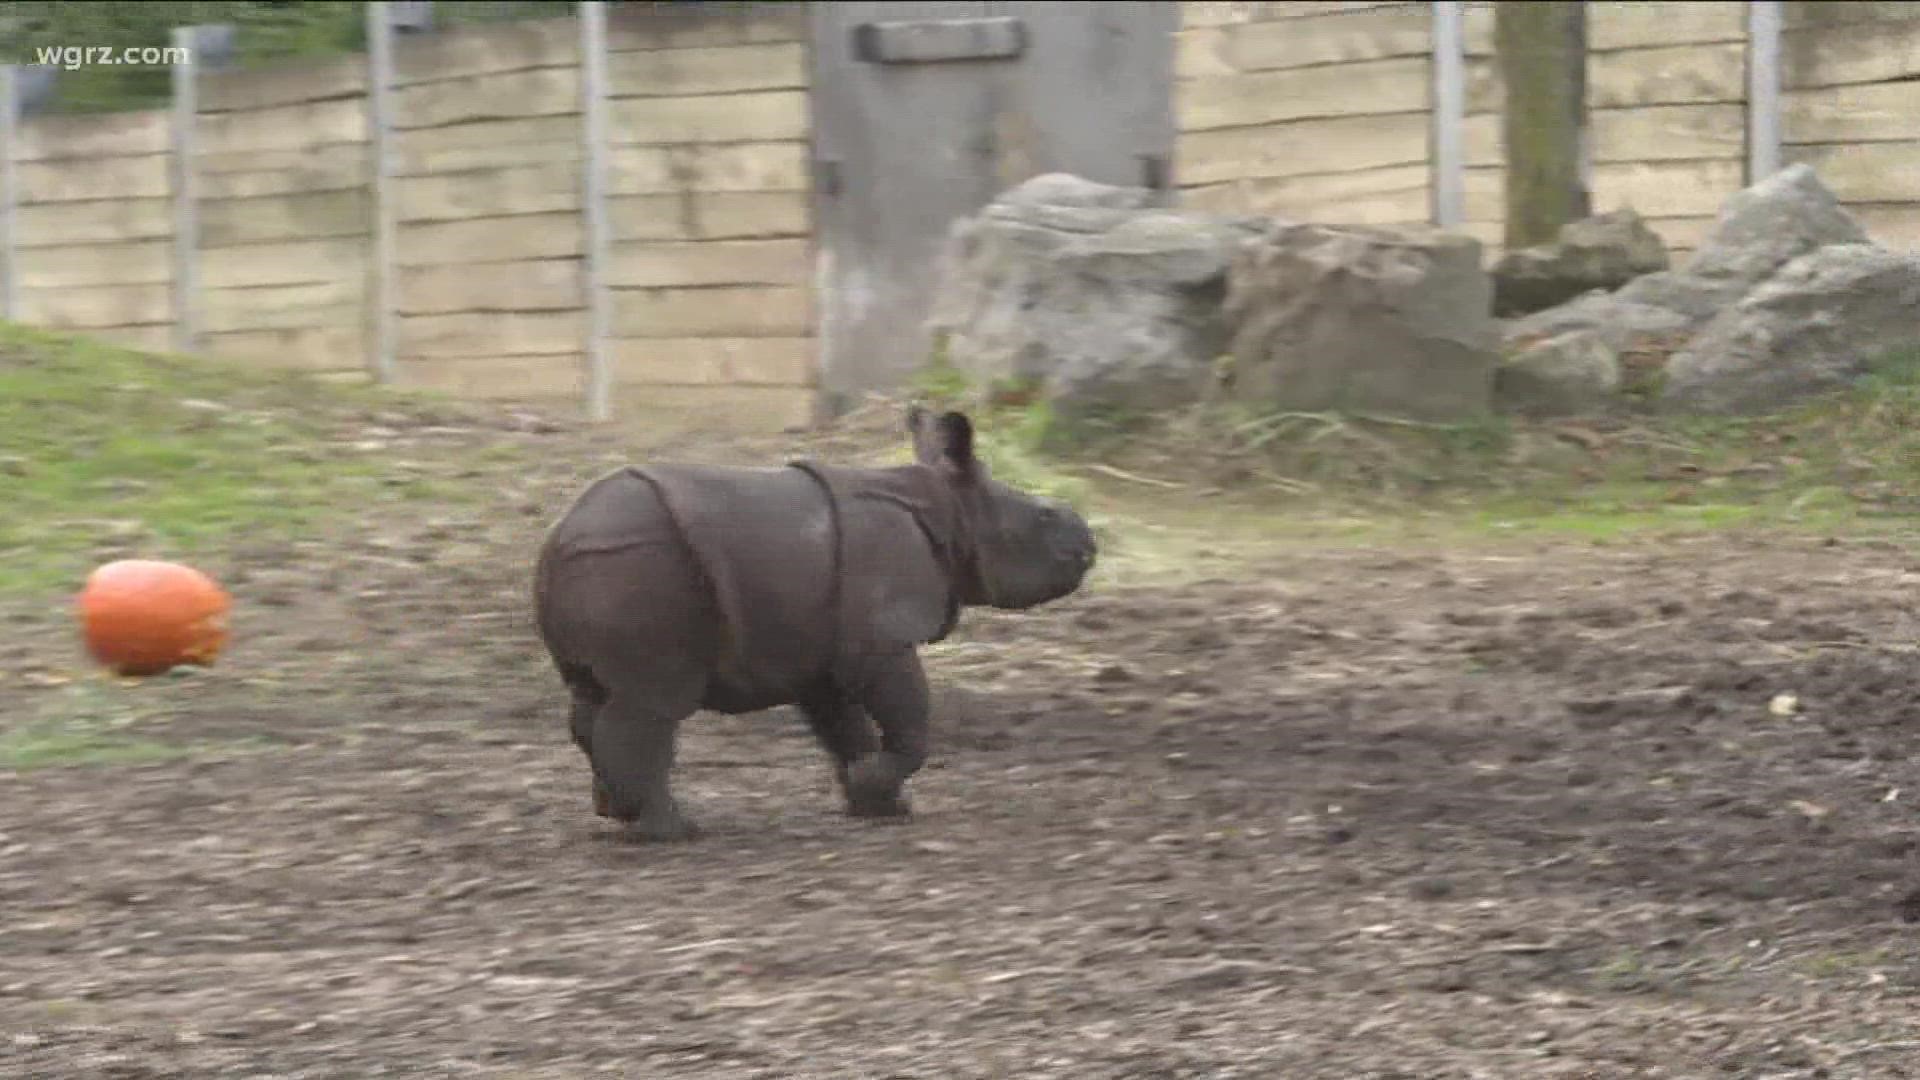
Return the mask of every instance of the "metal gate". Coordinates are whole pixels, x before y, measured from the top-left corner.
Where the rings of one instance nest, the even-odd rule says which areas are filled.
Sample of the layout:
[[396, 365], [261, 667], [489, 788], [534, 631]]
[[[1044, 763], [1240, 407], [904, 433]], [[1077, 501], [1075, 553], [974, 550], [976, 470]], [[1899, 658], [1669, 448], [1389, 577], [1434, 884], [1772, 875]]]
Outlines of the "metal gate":
[[865, 392], [896, 389], [926, 362], [930, 345], [925, 327], [945, 235], [955, 219], [975, 212], [1005, 189], [1039, 174], [1061, 171], [1105, 183], [1170, 189], [1174, 131], [1172, 96], [1174, 37], [1180, 18], [1174, 0], [1135, 0], [1125, 3], [832, 2], [811, 4], [817, 330], [824, 406], [838, 414]]

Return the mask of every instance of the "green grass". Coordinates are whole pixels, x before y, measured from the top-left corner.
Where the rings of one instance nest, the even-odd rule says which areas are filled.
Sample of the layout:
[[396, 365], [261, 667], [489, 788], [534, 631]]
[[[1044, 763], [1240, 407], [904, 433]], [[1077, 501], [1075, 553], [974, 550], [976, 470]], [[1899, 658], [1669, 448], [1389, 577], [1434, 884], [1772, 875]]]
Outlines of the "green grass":
[[1601, 450], [1515, 468], [1496, 458], [1487, 461], [1484, 475], [1463, 479], [1437, 501], [1452, 501], [1465, 522], [1512, 532], [1581, 535], [1607, 539], [1658, 531], [1694, 531], [1749, 526], [1848, 533], [1898, 534], [1910, 531], [1920, 507], [1920, 349], [1884, 358], [1869, 376], [1852, 387], [1770, 416], [1740, 419], [1677, 417], [1647, 420], [1610, 435]]
[[[1493, 421], [1450, 427], [1341, 416], [1262, 416], [1202, 409], [1106, 432], [1063, 429], [1048, 408], [1017, 386], [971, 390], [949, 371], [936, 370], [917, 389], [928, 405], [966, 407], [977, 423], [977, 450], [1003, 482], [1072, 501], [1094, 524], [1104, 551], [1097, 577], [1119, 583], [1234, 574], [1250, 556], [1278, 554], [1293, 545], [1472, 545], [1505, 538], [1552, 537], [1609, 542], [1665, 533], [1757, 528], [1910, 538], [1920, 504], [1920, 349], [1883, 359], [1859, 385], [1773, 417], [1750, 419], [1641, 419], [1609, 425]], [[520, 449], [471, 447], [416, 456], [379, 443], [386, 413], [457, 425], [473, 406], [183, 357], [161, 356], [0, 324], [0, 559], [0, 599], [49, 600], [78, 588], [90, 568], [109, 556], [216, 559], [242, 542], [327, 537], [346, 527], [495, 501], [498, 471], [521, 468]], [[0, 726], [0, 767], [164, 757], [186, 752], [107, 679], [34, 696], [41, 706]], [[888, 434], [886, 459], [903, 460], [909, 451]]]
[[65, 766], [138, 764], [171, 760], [191, 754], [194, 749], [101, 730], [92, 725], [64, 722], [40, 722], [0, 731], [0, 768], [20, 771]]
[[1200, 407], [1153, 420], [1066, 431], [1036, 398], [973, 385], [936, 357], [914, 389], [928, 404], [968, 408], [983, 430], [981, 454], [1009, 484], [1062, 496], [1095, 513], [1132, 556], [1167, 569], [1191, 560], [1195, 551], [1303, 542], [1467, 544], [1506, 538], [1584, 539], [1602, 543], [1656, 535], [1757, 528], [1910, 538], [1920, 509], [1920, 346], [1880, 358], [1856, 385], [1774, 415], [1754, 418], [1654, 417], [1542, 424], [1498, 417], [1453, 426], [1340, 415], [1262, 414], [1228, 405]]
[[1815, 979], [1854, 979], [1875, 968], [1888, 966], [1894, 959], [1884, 948], [1860, 952], [1839, 952], [1814, 954], [1803, 959], [1795, 966], [1804, 974]]
[[164, 727], [149, 697], [141, 695], [109, 676], [98, 674], [35, 696], [32, 716], [7, 718], [0, 730], [0, 769], [23, 770], [74, 765], [138, 764], [201, 755], [212, 749], [245, 750], [254, 745], [246, 741], [230, 741], [219, 744], [154, 738]]
[[293, 539], [331, 518], [376, 515], [418, 500], [478, 496], [453, 484], [402, 469], [393, 451], [358, 450], [355, 437], [368, 426], [360, 417], [383, 401], [368, 390], [178, 357], [159, 357], [0, 324], [0, 507], [0, 594], [77, 588], [86, 572], [105, 553], [137, 551], [154, 558], [188, 558], [215, 550], [234, 539]]
[[[500, 445], [428, 457], [382, 444], [383, 428], [397, 417], [417, 423], [460, 423], [467, 406], [422, 394], [399, 394], [215, 361], [155, 355], [0, 323], [0, 507], [0, 600], [56, 608], [105, 559], [132, 556], [180, 559], [205, 566], [240, 544], [315, 539], [495, 497], [482, 477], [521, 460], [515, 448]], [[123, 682], [94, 669], [79, 677], [18, 696], [0, 708], [0, 769], [156, 761], [244, 746], [226, 738], [215, 745], [186, 739], [166, 728], [166, 712], [185, 699], [150, 680]], [[0, 681], [29, 678], [0, 668]], [[179, 669], [161, 685], [194, 671]]]

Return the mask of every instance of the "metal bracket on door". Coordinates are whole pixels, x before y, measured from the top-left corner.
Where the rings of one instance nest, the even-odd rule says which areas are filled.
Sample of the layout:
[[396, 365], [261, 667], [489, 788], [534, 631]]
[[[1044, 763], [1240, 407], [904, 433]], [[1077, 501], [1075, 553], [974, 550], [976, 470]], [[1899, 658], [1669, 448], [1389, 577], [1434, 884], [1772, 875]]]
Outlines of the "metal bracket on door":
[[815, 191], [828, 197], [837, 197], [842, 193], [843, 185], [840, 160], [836, 158], [815, 158], [813, 165], [813, 179]]
[[1142, 186], [1153, 191], [1165, 191], [1170, 182], [1167, 156], [1155, 154], [1142, 154], [1137, 156], [1141, 164]]
[[874, 22], [858, 24], [852, 31], [853, 55], [862, 62], [883, 64], [926, 63], [963, 60], [1015, 59], [1023, 54], [1028, 43], [1025, 21], [1015, 17], [991, 17], [936, 20]]

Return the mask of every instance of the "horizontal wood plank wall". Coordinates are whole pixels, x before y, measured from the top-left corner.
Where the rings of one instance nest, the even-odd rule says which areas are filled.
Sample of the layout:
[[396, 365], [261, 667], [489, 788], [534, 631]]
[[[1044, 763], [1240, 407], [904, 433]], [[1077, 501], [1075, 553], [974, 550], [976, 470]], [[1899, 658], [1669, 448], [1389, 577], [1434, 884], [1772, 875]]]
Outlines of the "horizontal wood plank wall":
[[138, 348], [168, 350], [173, 320], [171, 180], [169, 170], [169, 112], [157, 110], [109, 114], [30, 117], [19, 124], [14, 171], [19, 190], [16, 210], [19, 319], [27, 325], [84, 333]]
[[1179, 129], [1176, 171], [1184, 207], [1346, 224], [1412, 225], [1431, 220], [1431, 7], [1425, 3], [1184, 3], [1177, 43], [1175, 101]]
[[1745, 185], [1747, 8], [1739, 2], [1635, 0], [1589, 3], [1587, 74], [1594, 211], [1603, 212], [1631, 206], [1664, 239], [1677, 264], [1689, 256], [1708, 232], [1722, 203]]
[[199, 187], [198, 318], [202, 348], [208, 353], [261, 364], [343, 376], [363, 374], [366, 362], [372, 222], [370, 136], [366, 112], [367, 69], [358, 55], [286, 68], [205, 72], [200, 76], [195, 159]]
[[[609, 206], [615, 419], [672, 412], [675, 422], [777, 430], [813, 419], [814, 375], [806, 22], [800, 10], [682, 13], [639, 4], [609, 18]], [[392, 100], [398, 384], [473, 398], [537, 402], [571, 412], [584, 406], [586, 347], [583, 78], [578, 17], [469, 26], [395, 39]], [[200, 190], [199, 319], [209, 353], [345, 378], [367, 377], [373, 338], [374, 178], [367, 56], [359, 54], [291, 68], [201, 72], [195, 162]], [[27, 118], [17, 139], [19, 290], [24, 323], [93, 333], [144, 348], [168, 349], [174, 309], [169, 112]]]
[[726, 19], [613, 10], [609, 22], [609, 188], [611, 339], [609, 354], [615, 410], [639, 415], [736, 416], [756, 426], [798, 426], [811, 420], [816, 386], [808, 171], [809, 79], [804, 11], [739, 12]]
[[[1426, 69], [1418, 26], [1431, 18], [1429, 6], [1379, 3], [1185, 4], [1177, 73], [1182, 201], [1199, 208], [1305, 217], [1326, 221], [1393, 221], [1396, 196], [1414, 221], [1413, 184], [1426, 166], [1426, 96], [1417, 94], [1410, 70], [1393, 79], [1395, 63]], [[1744, 186], [1747, 12], [1741, 2], [1620, 0], [1589, 4], [1588, 82], [1594, 209], [1637, 209], [1682, 262], [1699, 246], [1725, 199]], [[1786, 4], [1784, 161], [1810, 161], [1877, 241], [1920, 248], [1920, 4], [1802, 2]], [[1457, 228], [1483, 241], [1489, 263], [1501, 254], [1504, 208], [1503, 88], [1494, 59], [1494, 3], [1472, 0], [1466, 4], [1465, 222]], [[1340, 92], [1331, 100], [1318, 79], [1323, 69]], [[1337, 108], [1356, 115], [1322, 116]]]
[[1783, 63], [1783, 161], [1810, 163], [1877, 242], [1909, 250], [1920, 250], [1920, 3], [1820, 3], [1792, 2], [1784, 5]]
[[539, 402], [577, 409], [585, 391], [585, 317], [580, 32], [576, 18], [560, 18], [459, 28], [395, 40], [392, 106], [396, 218], [397, 383], [475, 398]]

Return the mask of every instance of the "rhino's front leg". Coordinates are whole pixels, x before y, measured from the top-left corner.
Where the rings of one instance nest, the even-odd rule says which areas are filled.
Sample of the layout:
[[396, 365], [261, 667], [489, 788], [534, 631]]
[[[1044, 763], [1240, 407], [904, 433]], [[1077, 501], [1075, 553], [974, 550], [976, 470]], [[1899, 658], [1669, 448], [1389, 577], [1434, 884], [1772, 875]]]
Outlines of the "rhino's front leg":
[[880, 741], [864, 708], [830, 688], [808, 697], [800, 704], [800, 709], [821, 745], [833, 762], [834, 774], [842, 792], [852, 809], [853, 799], [849, 786], [849, 770], [853, 763], [880, 750]]
[[928, 754], [929, 690], [920, 658], [910, 649], [874, 660], [857, 698], [880, 729], [880, 750], [860, 756], [847, 769], [846, 790], [851, 814], [866, 817], [904, 817], [910, 812], [902, 793], [903, 786], [924, 764]]

